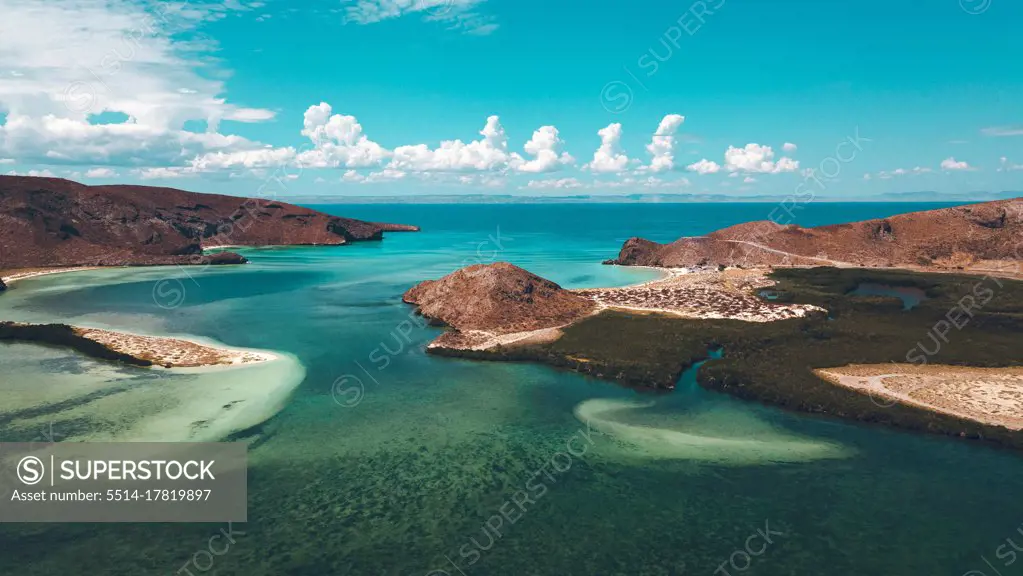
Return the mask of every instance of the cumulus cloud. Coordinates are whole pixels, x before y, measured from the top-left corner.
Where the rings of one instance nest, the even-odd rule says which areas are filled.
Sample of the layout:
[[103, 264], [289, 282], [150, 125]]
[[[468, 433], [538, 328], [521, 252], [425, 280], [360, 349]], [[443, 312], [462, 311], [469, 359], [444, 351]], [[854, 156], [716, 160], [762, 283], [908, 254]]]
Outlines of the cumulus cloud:
[[94, 168], [85, 172], [85, 178], [95, 179], [98, 178], [110, 178], [118, 176], [118, 173], [108, 168]]
[[179, 164], [196, 155], [210, 150], [233, 151], [256, 147], [255, 143], [241, 137], [216, 133], [195, 133], [181, 130], [169, 131], [153, 126], [131, 121], [114, 124], [93, 124], [87, 121], [53, 115], [34, 117], [10, 113], [5, 124], [0, 127], [0, 151], [16, 158], [23, 163], [122, 166], [135, 166]]
[[722, 167], [715, 162], [704, 159], [701, 160], [688, 166], [687, 165], [687, 170], [698, 173], [702, 175], [709, 174], [715, 174], [721, 171]]
[[953, 157], [949, 157], [941, 162], [941, 169], [947, 171], [964, 171], [973, 169], [966, 161], [958, 161]]
[[552, 172], [574, 162], [574, 158], [566, 152], [560, 152], [563, 144], [558, 131], [554, 126], [543, 126], [534, 132], [532, 138], [523, 146], [526, 154], [533, 156], [532, 160], [518, 163], [517, 168], [520, 172], [535, 173]]
[[793, 152], [797, 150], [797, 145], [793, 143], [791, 143], [785, 142], [782, 147], [783, 151], [788, 152]]
[[599, 173], [623, 172], [629, 164], [629, 159], [624, 153], [621, 148], [620, 142], [622, 134], [622, 127], [620, 123], [613, 123], [598, 131], [601, 141], [601, 145], [596, 151], [591, 162], [585, 165], [584, 169]]
[[191, 162], [191, 170], [198, 172], [213, 172], [222, 170], [243, 169], [253, 169], [285, 165], [297, 156], [295, 150], [290, 148], [265, 148], [254, 150], [224, 153], [220, 152], [212, 153], [194, 158]]
[[[561, 150], [563, 143], [555, 126], [542, 126], [523, 147], [529, 160], [509, 150], [508, 138], [498, 116], [490, 116], [481, 131], [479, 139], [467, 142], [458, 139], [442, 141], [435, 149], [425, 144], [401, 145], [390, 151], [368, 137], [355, 116], [334, 113], [330, 104], [322, 103], [306, 109], [301, 134], [310, 140], [302, 152], [293, 148], [264, 148], [227, 152], [213, 152], [191, 159], [191, 169], [197, 172], [244, 168], [250, 170], [284, 165], [292, 162], [301, 168], [339, 168], [354, 169], [377, 168], [393, 171], [378, 174], [409, 173], [421, 175], [431, 173], [488, 172], [500, 173], [514, 171], [533, 173], [553, 172], [576, 161], [571, 155]], [[359, 178], [374, 180], [356, 172]]]
[[662, 119], [650, 143], [645, 147], [651, 156], [649, 169], [654, 172], [660, 172], [675, 169], [674, 157], [678, 142], [675, 135], [685, 120], [684, 116], [676, 114], [669, 114]]
[[796, 172], [799, 168], [799, 162], [788, 157], [782, 157], [776, 160], [772, 147], [751, 143], [742, 148], [729, 147], [724, 154], [724, 164], [720, 165], [715, 162], [705, 159], [688, 166], [688, 170], [702, 174], [715, 174], [722, 170], [731, 172], [730, 177], [737, 177], [739, 173], [752, 174], [774, 174], [786, 172]]
[[319, 105], [312, 106], [305, 112], [301, 134], [309, 138], [315, 148], [298, 154], [297, 161], [301, 166], [317, 168], [337, 167], [360, 168], [380, 165], [390, 157], [391, 153], [365, 135], [362, 126], [353, 115], [332, 114], [332, 106], [322, 101]]
[[795, 172], [799, 166], [799, 162], [786, 157], [774, 161], [774, 152], [772, 148], [754, 143], [750, 143], [743, 148], [729, 147], [725, 154], [725, 168], [730, 171], [738, 171], [752, 173], [766, 173]]
[[25, 172], [9, 171], [6, 175], [13, 176], [20, 176], [43, 177], [57, 177], [57, 175], [51, 171], [47, 169], [41, 170], [33, 170], [35, 169]]
[[145, 168], [137, 169], [133, 171], [137, 176], [143, 180], [162, 179], [173, 179], [191, 177], [197, 176], [197, 173], [189, 168], [181, 167], [155, 167], [153, 168]]
[[510, 164], [515, 164], [522, 161], [521, 157], [508, 151], [507, 137], [498, 116], [490, 116], [480, 133], [481, 139], [466, 143], [459, 140], [444, 141], [434, 150], [423, 144], [400, 146], [394, 149], [389, 168], [414, 171], [445, 171], [449, 172], [468, 171], [495, 171], [508, 168]]

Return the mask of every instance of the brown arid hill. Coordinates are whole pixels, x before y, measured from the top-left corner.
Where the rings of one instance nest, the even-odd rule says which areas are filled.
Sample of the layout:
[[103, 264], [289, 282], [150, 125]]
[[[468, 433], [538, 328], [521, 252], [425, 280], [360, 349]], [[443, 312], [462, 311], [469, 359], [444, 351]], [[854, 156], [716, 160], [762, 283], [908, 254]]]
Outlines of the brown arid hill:
[[[150, 265], [195, 263], [204, 248], [219, 246], [311, 245], [339, 245], [362, 240], [380, 240], [385, 230], [418, 230], [412, 226], [381, 224], [333, 216], [271, 199], [259, 199], [196, 193], [169, 188], [119, 185], [89, 186], [63, 179], [9, 176], [0, 176], [0, 269], [58, 266], [102, 265]], [[241, 259], [221, 256], [222, 264]]]
[[888, 218], [810, 228], [793, 225], [783, 226], [770, 221], [751, 222], [722, 229], [703, 237], [684, 238], [669, 244], [660, 244], [639, 238], [632, 238], [625, 242], [617, 259], [607, 262], [612, 264], [672, 267], [689, 267], [705, 265], [746, 266], [787, 265], [887, 266], [934, 268], [968, 268], [981, 262], [1018, 262], [1023, 256], [1023, 198], [904, 214]]
[[494, 264], [469, 266], [434, 281], [425, 281], [408, 290], [402, 298], [407, 303], [416, 305], [423, 316], [439, 321], [460, 331], [482, 331], [497, 335], [522, 332], [562, 326], [589, 314], [595, 310], [596, 305], [593, 301], [563, 289], [559, 285], [511, 264], [500, 262]]

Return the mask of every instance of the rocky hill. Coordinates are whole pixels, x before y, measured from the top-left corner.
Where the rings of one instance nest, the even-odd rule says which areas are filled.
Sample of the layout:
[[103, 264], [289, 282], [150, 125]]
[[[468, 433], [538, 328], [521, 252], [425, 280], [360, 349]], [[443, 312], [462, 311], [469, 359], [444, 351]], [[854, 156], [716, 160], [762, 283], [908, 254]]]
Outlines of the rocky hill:
[[630, 238], [623, 246], [617, 259], [607, 262], [612, 264], [681, 267], [705, 265], [837, 265], [953, 268], [966, 267], [981, 261], [1018, 261], [1023, 255], [1023, 199], [1014, 199], [943, 209], [903, 214], [888, 218], [810, 228], [780, 225], [770, 221], [751, 222], [719, 230], [704, 237], [684, 238], [669, 244], [660, 244], [639, 238]]
[[499, 262], [493, 264], [468, 266], [435, 281], [425, 281], [408, 290], [402, 298], [407, 303], [417, 305], [422, 316], [440, 321], [456, 329], [484, 331], [494, 334], [508, 334], [564, 325], [592, 312], [597, 307], [593, 301], [563, 289], [559, 285], [511, 264]]
[[90, 265], [139, 265], [189, 263], [206, 247], [221, 246], [302, 245], [338, 245], [361, 240], [379, 240], [385, 230], [418, 230], [413, 226], [380, 224], [333, 216], [271, 199], [258, 199], [195, 193], [169, 188], [118, 185], [110, 186], [88, 186], [64, 179], [6, 176], [0, 176], [0, 269], [52, 266]]

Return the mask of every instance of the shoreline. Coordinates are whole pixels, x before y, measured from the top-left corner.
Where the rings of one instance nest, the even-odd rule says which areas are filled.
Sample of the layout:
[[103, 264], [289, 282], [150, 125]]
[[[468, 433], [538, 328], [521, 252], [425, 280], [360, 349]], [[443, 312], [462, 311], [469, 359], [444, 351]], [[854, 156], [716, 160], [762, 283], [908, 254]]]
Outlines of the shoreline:
[[0, 278], [8, 286], [17, 281], [42, 276], [64, 273], [93, 270], [109, 268], [118, 268], [118, 266], [83, 266], [79, 267], [58, 267], [32, 268], [12, 269], [4, 272], [10, 275], [5, 275]]

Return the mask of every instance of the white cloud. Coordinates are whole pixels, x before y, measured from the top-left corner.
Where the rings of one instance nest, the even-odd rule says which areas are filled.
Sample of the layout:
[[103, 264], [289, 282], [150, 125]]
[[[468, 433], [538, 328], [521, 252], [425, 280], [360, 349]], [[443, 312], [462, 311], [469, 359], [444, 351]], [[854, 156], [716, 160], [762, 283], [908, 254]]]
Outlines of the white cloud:
[[40, 170], [33, 170], [35, 169], [25, 172], [9, 171], [6, 175], [13, 176], [20, 176], [43, 177], [48, 177], [53, 178], [58, 176], [48, 169]]
[[535, 159], [521, 163], [516, 167], [520, 172], [535, 173], [551, 172], [559, 170], [562, 166], [572, 164], [575, 158], [564, 152], [560, 152], [563, 143], [559, 136], [558, 130], [553, 126], [543, 126], [534, 132], [532, 138], [524, 146], [524, 151]]
[[[888, 180], [896, 176], [917, 175], [929, 173], [933, 173], [933, 169], [918, 166], [911, 169], [898, 168], [891, 171], [882, 171], [877, 173], [876, 175], [879, 179]], [[864, 179], [870, 180], [869, 174], [866, 174]]]
[[426, 144], [399, 146], [393, 150], [393, 157], [388, 167], [394, 169], [414, 171], [445, 171], [449, 172], [468, 171], [500, 171], [522, 161], [521, 157], [508, 151], [507, 137], [498, 116], [490, 116], [480, 134], [482, 139], [465, 143], [460, 140], [443, 141], [437, 149], [430, 149]]
[[758, 181], [757, 179], [750, 176], [748, 176], [744, 178], [743, 182], [748, 184], [750, 183], [754, 183]]
[[654, 172], [660, 172], [674, 169], [674, 157], [678, 142], [675, 135], [685, 120], [684, 116], [676, 114], [669, 114], [662, 119], [650, 143], [645, 147], [651, 156], [649, 169]]
[[981, 129], [981, 133], [986, 136], [995, 137], [1023, 136], [1023, 126], [998, 126]]
[[782, 147], [783, 151], [788, 152], [793, 152], [797, 150], [797, 145], [793, 143], [791, 143], [785, 142]]
[[0, 165], [9, 164], [14, 164], [15, 160], [11, 158], [0, 158]]
[[342, 175], [342, 180], [348, 182], [362, 182], [367, 178], [355, 170], [348, 170]]
[[195, 171], [182, 167], [157, 167], [153, 168], [147, 168], [137, 169], [132, 171], [143, 180], [162, 179], [175, 179], [179, 178], [192, 177], [196, 175]]
[[941, 162], [941, 169], [948, 171], [964, 171], [973, 169], [966, 161], [958, 161], [953, 157], [949, 157]]
[[533, 180], [527, 183], [526, 188], [533, 189], [571, 189], [584, 187], [584, 184], [575, 178], [563, 178], [559, 179], [553, 179]]
[[380, 165], [390, 157], [391, 153], [364, 135], [362, 126], [353, 115], [332, 114], [332, 106], [322, 101], [319, 105], [311, 106], [305, 113], [301, 134], [309, 138], [315, 148], [298, 154], [297, 161], [302, 166], [319, 168], [332, 167], [347, 167], [351, 168], [370, 167]]
[[147, 166], [179, 164], [201, 153], [212, 150], [233, 151], [256, 147], [255, 143], [241, 137], [216, 133], [196, 133], [178, 130], [168, 131], [161, 128], [130, 121], [116, 124], [92, 124], [84, 120], [48, 115], [37, 118], [11, 113], [0, 130], [0, 150], [24, 163], [123, 166]]
[[725, 168], [730, 171], [739, 171], [751, 173], [768, 173], [795, 172], [799, 166], [799, 162], [783, 156], [776, 163], [774, 159], [774, 152], [772, 148], [754, 143], [750, 143], [743, 148], [729, 147], [725, 154]]
[[207, 39], [186, 41], [203, 21], [223, 17], [226, 11], [246, 9], [239, 2], [213, 3], [140, 2], [129, 0], [5, 0], [3, 7], [3, 49], [0, 53], [0, 69], [9, 69], [19, 74], [0, 84], [0, 100], [11, 114], [39, 117], [51, 114], [84, 120], [87, 114], [106, 111], [123, 112], [141, 124], [164, 130], [178, 128], [188, 119], [223, 118], [250, 121], [273, 117], [270, 111], [239, 108], [223, 100], [224, 82], [196, 69], [216, 46]]
[[622, 133], [622, 127], [620, 123], [613, 123], [597, 132], [601, 139], [601, 145], [594, 154], [592, 161], [584, 166], [584, 169], [599, 173], [621, 172], [625, 170], [629, 162], [629, 158], [622, 151], [620, 144]]
[[108, 168], [94, 168], [85, 172], [85, 178], [108, 178], [117, 177], [118, 173]]
[[[504, 187], [507, 183], [506, 179], [501, 175], [481, 174], [458, 175], [457, 179], [458, 183], [463, 185], [480, 186], [491, 188], [499, 188]], [[433, 179], [429, 177], [426, 179]]]
[[1016, 171], [1023, 170], [1023, 165], [1010, 162], [1008, 158], [1004, 156], [1000, 158], [1000, 168], [997, 170], [1001, 172], [1008, 171]]
[[[242, 107], [225, 101], [223, 73], [214, 67], [218, 61], [208, 57], [217, 46], [209, 39], [195, 35], [202, 22], [223, 18], [230, 12], [248, 9], [236, 1], [215, 4], [196, 1], [186, 3], [121, 0], [4, 0], [0, 70], [9, 69], [11, 77], [0, 83], [0, 110], [7, 112], [7, 121], [0, 129], [0, 153], [24, 163], [97, 165], [154, 166], [180, 163], [197, 154], [220, 150], [231, 151], [257, 147], [244, 138], [215, 133], [220, 121], [259, 122], [275, 117], [271, 110]], [[130, 119], [124, 123], [96, 125], [89, 123], [89, 116], [105, 112], [122, 113]], [[183, 131], [186, 120], [205, 120], [210, 128], [206, 135]]]
[[280, 166], [285, 165], [295, 158], [296, 150], [290, 148], [265, 148], [254, 150], [224, 153], [219, 151], [194, 158], [191, 162], [191, 169], [196, 172], [210, 172], [243, 168], [250, 169]]
[[702, 175], [711, 174], [715, 174], [721, 171], [721, 166], [715, 162], [704, 159], [701, 160], [686, 167], [690, 171], [696, 172]]
[[369, 24], [413, 14], [418, 14], [426, 20], [442, 22], [450, 29], [478, 35], [488, 34], [499, 28], [492, 17], [480, 13], [478, 7], [486, 0], [345, 0], [345, 21], [360, 24]]

